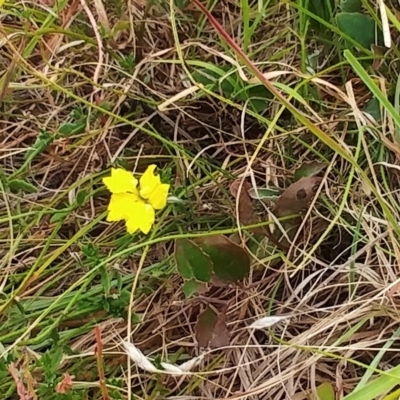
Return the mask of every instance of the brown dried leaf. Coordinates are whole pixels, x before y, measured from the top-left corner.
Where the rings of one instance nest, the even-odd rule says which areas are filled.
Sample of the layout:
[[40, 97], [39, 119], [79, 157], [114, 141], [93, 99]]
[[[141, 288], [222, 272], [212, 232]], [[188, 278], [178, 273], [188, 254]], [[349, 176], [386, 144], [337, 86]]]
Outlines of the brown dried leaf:
[[222, 347], [229, 346], [230, 342], [230, 337], [228, 329], [226, 322], [226, 312], [221, 312], [218, 316], [216, 325], [215, 325], [209, 344], [209, 348], [218, 348]]
[[204, 347], [217, 348], [229, 345], [229, 334], [226, 323], [226, 312], [222, 312], [217, 315], [217, 314], [213, 309], [208, 306], [206, 310], [199, 315], [198, 320], [196, 324], [195, 330], [196, 334], [196, 338], [199, 347]]
[[304, 177], [291, 185], [287, 188], [276, 202], [274, 209], [274, 213], [277, 217], [281, 217], [299, 213], [303, 210], [307, 208], [312, 201], [317, 191], [322, 178], [318, 177]]
[[[242, 189], [239, 194], [239, 189], [241, 184], [241, 180], [239, 179], [232, 183], [230, 190], [232, 195], [237, 199], [239, 195], [238, 206], [238, 210], [239, 214], [238, 217], [240, 222], [245, 225], [250, 225], [255, 224], [259, 221], [254, 212], [253, 206], [252, 199], [249, 192], [252, 187], [248, 182], [243, 182]], [[269, 240], [275, 244], [275, 245], [283, 250], [287, 249], [280, 244], [278, 240], [271, 234], [269, 230], [262, 227], [259, 228], [254, 228], [250, 230], [253, 234], [263, 236], [268, 236]], [[234, 236], [234, 240], [236, 243], [240, 243], [239, 238]]]
[[218, 317], [214, 311], [209, 307], [199, 315], [195, 328], [195, 333], [197, 342], [199, 347], [208, 347], [209, 342], [211, 339], [213, 331], [217, 322]]
[[237, 216], [241, 224], [245, 225], [249, 225], [256, 224], [258, 221], [255, 215], [253, 207], [253, 203], [251, 198], [248, 193], [248, 191], [252, 186], [247, 182], [245, 180], [241, 186], [242, 179], [237, 179], [231, 184], [230, 189], [231, 194], [238, 200], [238, 209], [234, 208], [239, 212]]

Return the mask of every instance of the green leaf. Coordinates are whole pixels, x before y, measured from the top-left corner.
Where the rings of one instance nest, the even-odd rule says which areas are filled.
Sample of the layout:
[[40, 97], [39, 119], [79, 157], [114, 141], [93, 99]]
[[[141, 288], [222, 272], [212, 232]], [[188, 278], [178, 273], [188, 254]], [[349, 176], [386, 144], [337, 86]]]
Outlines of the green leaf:
[[109, 273], [106, 267], [104, 265], [99, 268], [99, 272], [101, 277], [101, 285], [103, 289], [103, 292], [107, 295], [109, 294], [111, 287], [111, 281], [112, 277]]
[[32, 159], [36, 156], [44, 151], [50, 143], [54, 140], [54, 136], [50, 133], [46, 131], [41, 131], [36, 139], [36, 140], [31, 149], [25, 153], [24, 160], [30, 160]]
[[239, 87], [237, 81], [238, 79], [236, 71], [231, 73], [230, 74], [229, 67], [225, 66], [219, 67], [215, 65], [207, 63], [203, 63], [205, 67], [197, 70], [192, 74], [193, 79], [198, 82], [209, 88], [210, 90], [218, 92], [222, 94], [226, 97], [231, 96], [235, 89]]
[[180, 239], [176, 241], [175, 248], [175, 258], [178, 270], [181, 275], [184, 279], [191, 279], [193, 278], [203, 282], [207, 282], [210, 281], [212, 274], [212, 262], [209, 256], [203, 252], [199, 246], [187, 239]]
[[[114, 290], [112, 294], [108, 295], [104, 294], [101, 303], [104, 309], [113, 316], [117, 318], [119, 317], [126, 318], [127, 313], [127, 309], [129, 305], [130, 299], [130, 291], [124, 289], [120, 292]], [[139, 318], [140, 322], [140, 317], [136, 314], [135, 319]], [[131, 322], [134, 322], [133, 318]], [[104, 287], [104, 283], [102, 282], [102, 283]], [[132, 314], [132, 318], [134, 317]], [[107, 293], [106, 291], [103, 292]]]
[[336, 397], [334, 389], [331, 383], [327, 382], [323, 382], [323, 383], [319, 385], [316, 389], [317, 395], [317, 399], [315, 400], [335, 400]]
[[375, 97], [372, 97], [365, 106], [363, 110], [365, 112], [369, 114], [379, 123], [382, 119], [379, 100]]
[[76, 200], [78, 206], [80, 206], [85, 202], [87, 197], [88, 197], [88, 191], [84, 189], [77, 193]]
[[239, 99], [243, 101], [249, 101], [253, 108], [257, 112], [261, 112], [266, 109], [272, 98], [273, 97], [270, 91], [264, 86], [260, 84], [252, 85], [246, 86], [235, 94], [235, 98]]
[[190, 280], [185, 282], [182, 288], [182, 290], [184, 294], [187, 299], [198, 293], [203, 293], [208, 290], [207, 289], [207, 285], [205, 283], [199, 282], [195, 280]]
[[[375, 22], [372, 17], [359, 13], [351, 13], [343, 12], [336, 15], [337, 23], [340, 30], [362, 46], [367, 49], [371, 49], [371, 45], [375, 44], [375, 32], [376, 26]], [[352, 47], [352, 45], [347, 42], [347, 47]]]
[[322, 2], [319, 0], [309, 0], [307, 6], [308, 6], [308, 10], [318, 17], [324, 20], [325, 21], [329, 22], [332, 16], [332, 13], [334, 9], [335, 5], [335, 1], [333, 0], [324, 0], [326, 1]]
[[295, 172], [294, 176], [294, 180], [297, 181], [302, 178], [307, 177], [311, 177], [316, 175], [322, 171], [327, 165], [327, 163], [315, 161], [312, 161], [307, 163], [303, 163]]
[[85, 131], [86, 127], [87, 121], [86, 117], [83, 117], [78, 120], [71, 123], [66, 123], [62, 125], [59, 129], [59, 133], [62, 135], [67, 137], [83, 133]]
[[215, 235], [215, 236], [196, 238], [195, 242], [204, 252], [210, 256], [213, 264], [214, 273], [220, 278], [227, 281], [236, 282], [245, 278], [249, 275], [250, 269], [250, 259], [248, 253], [243, 248], [236, 244], [226, 237], [221, 235]]
[[43, 369], [44, 374], [46, 381], [46, 383], [50, 384], [54, 382], [57, 376], [56, 373], [61, 362], [63, 355], [63, 351], [62, 347], [54, 347], [45, 352], [41, 358], [39, 362]]
[[279, 189], [273, 188], [257, 188], [257, 191], [253, 188], [252, 188], [248, 190], [248, 192], [249, 196], [253, 199], [274, 201], [275, 200], [281, 195], [281, 191]]
[[[138, 324], [143, 322], [143, 321], [142, 317], [138, 314], [134, 312], [133, 312], [131, 316], [131, 322], [134, 324]], [[129, 305], [129, 299], [127, 304]]]
[[64, 211], [66, 210], [57, 212], [51, 216], [50, 221], [50, 223], [54, 223], [59, 222], [65, 219], [70, 213], [70, 211]]
[[341, 8], [343, 12], [349, 12], [351, 13], [356, 12], [360, 12], [362, 8], [362, 0], [341, 0], [340, 3]]
[[130, 23], [127, 21], [118, 21], [113, 28], [112, 31], [114, 34], [124, 30], [128, 30], [130, 27]]
[[8, 186], [10, 190], [16, 192], [20, 191], [28, 193], [33, 193], [37, 192], [37, 187], [32, 184], [26, 181], [27, 180], [17, 179], [13, 179], [8, 182]]

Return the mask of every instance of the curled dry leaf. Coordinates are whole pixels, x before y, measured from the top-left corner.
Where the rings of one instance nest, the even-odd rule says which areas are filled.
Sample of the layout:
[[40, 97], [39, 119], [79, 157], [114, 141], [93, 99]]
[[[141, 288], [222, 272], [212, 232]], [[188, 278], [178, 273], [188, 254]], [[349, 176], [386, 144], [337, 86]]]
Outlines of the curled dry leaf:
[[137, 364], [137, 366], [144, 370], [148, 372], [155, 373], [159, 372], [159, 370], [141, 351], [133, 344], [129, 342], [123, 341], [122, 343], [125, 350], [127, 354], [131, 359], [131, 360]]
[[177, 366], [169, 363], [163, 362], [160, 363], [164, 370], [173, 374], [178, 375], [182, 374], [182, 370]]
[[307, 208], [312, 201], [317, 191], [322, 180], [320, 177], [304, 177], [291, 185], [287, 188], [276, 202], [274, 209], [274, 214], [278, 217], [282, 217], [300, 213], [303, 210]]
[[199, 356], [189, 360], [180, 365], [172, 364], [165, 362], [160, 363], [164, 370], [162, 370], [156, 367], [151, 360], [146, 357], [134, 344], [129, 342], [123, 341], [122, 343], [128, 356], [130, 357], [132, 361], [136, 363], [137, 366], [146, 371], [152, 373], [166, 373], [174, 375], [181, 375], [189, 372], [193, 368], [200, 364], [205, 355], [199, 355]]
[[286, 320], [290, 318], [290, 316], [266, 316], [268, 317], [263, 317], [255, 321], [250, 325], [249, 324], [249, 328], [257, 329], [261, 329], [270, 327], [281, 321]]
[[191, 371], [194, 367], [196, 367], [200, 364], [204, 357], [204, 355], [200, 354], [199, 356], [189, 360], [181, 364], [179, 367], [183, 372], [187, 372]]

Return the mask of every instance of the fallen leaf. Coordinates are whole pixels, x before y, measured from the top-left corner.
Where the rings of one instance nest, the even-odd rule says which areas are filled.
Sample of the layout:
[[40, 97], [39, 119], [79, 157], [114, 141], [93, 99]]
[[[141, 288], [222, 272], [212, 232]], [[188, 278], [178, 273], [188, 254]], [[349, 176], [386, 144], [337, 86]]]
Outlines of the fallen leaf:
[[229, 345], [229, 333], [227, 327], [225, 318], [226, 314], [222, 312], [218, 314], [208, 306], [205, 311], [200, 314], [195, 328], [196, 338], [199, 347], [214, 348], [224, 347]]
[[208, 347], [209, 342], [212, 336], [212, 333], [215, 327], [218, 318], [216, 314], [212, 309], [208, 307], [207, 309], [198, 316], [198, 320], [195, 327], [196, 339], [199, 347]]
[[249, 275], [250, 269], [250, 259], [248, 253], [241, 247], [233, 242], [225, 236], [219, 235], [212, 235], [214, 236], [200, 237], [193, 240], [201, 249], [205, 253], [209, 256], [212, 262], [214, 273], [220, 278], [228, 281], [235, 282], [243, 279]]
[[291, 185], [285, 190], [275, 204], [274, 213], [277, 217], [281, 217], [299, 213], [303, 210], [307, 208], [313, 199], [323, 178], [317, 177], [304, 177]]
[[209, 348], [218, 348], [222, 347], [229, 346], [230, 342], [230, 337], [226, 322], [226, 312], [221, 312], [218, 316], [216, 325], [215, 325], [209, 344]]
[[[238, 213], [239, 213], [238, 217], [241, 223], [245, 225], [250, 225], [255, 224], [259, 221], [254, 212], [252, 200], [249, 193], [252, 189], [249, 183], [243, 181], [243, 187], [239, 194], [239, 188], [242, 180], [237, 180], [232, 183], [230, 190], [233, 196], [237, 198], [239, 195]], [[263, 227], [250, 229], [249, 231], [255, 235], [260, 235], [260, 237], [268, 236], [269, 240], [282, 250], [286, 249], [270, 232], [269, 230]], [[235, 235], [232, 240], [236, 243], [240, 243], [242, 239], [242, 236]], [[254, 249], [252, 249], [252, 253], [254, 253]]]
[[316, 175], [326, 168], [328, 164], [325, 162], [312, 161], [307, 163], [303, 163], [295, 172], [294, 176], [294, 180], [297, 181], [302, 178], [307, 177], [311, 177]]
[[235, 207], [235, 212], [237, 209], [238, 213], [237, 217], [242, 225], [248, 225], [257, 224], [258, 220], [254, 212], [252, 200], [248, 193], [251, 188], [251, 186], [248, 182], [237, 179], [231, 184], [230, 189], [231, 194], [237, 199], [238, 203], [238, 208]]

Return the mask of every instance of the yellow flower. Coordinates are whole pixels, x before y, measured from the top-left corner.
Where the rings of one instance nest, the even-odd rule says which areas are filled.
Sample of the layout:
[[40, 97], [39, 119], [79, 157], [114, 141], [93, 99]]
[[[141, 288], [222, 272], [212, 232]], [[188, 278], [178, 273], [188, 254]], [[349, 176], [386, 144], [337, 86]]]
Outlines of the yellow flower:
[[167, 198], [170, 185], [162, 183], [159, 175], [153, 174], [157, 165], [150, 165], [139, 180], [139, 181], [129, 172], [119, 168], [112, 168], [110, 177], [103, 178], [103, 182], [112, 194], [108, 208], [107, 221], [111, 222], [125, 220], [125, 222], [128, 233], [133, 233], [139, 230], [146, 234], [150, 231], [155, 219], [155, 210], [159, 210], [165, 207], [167, 203]]

